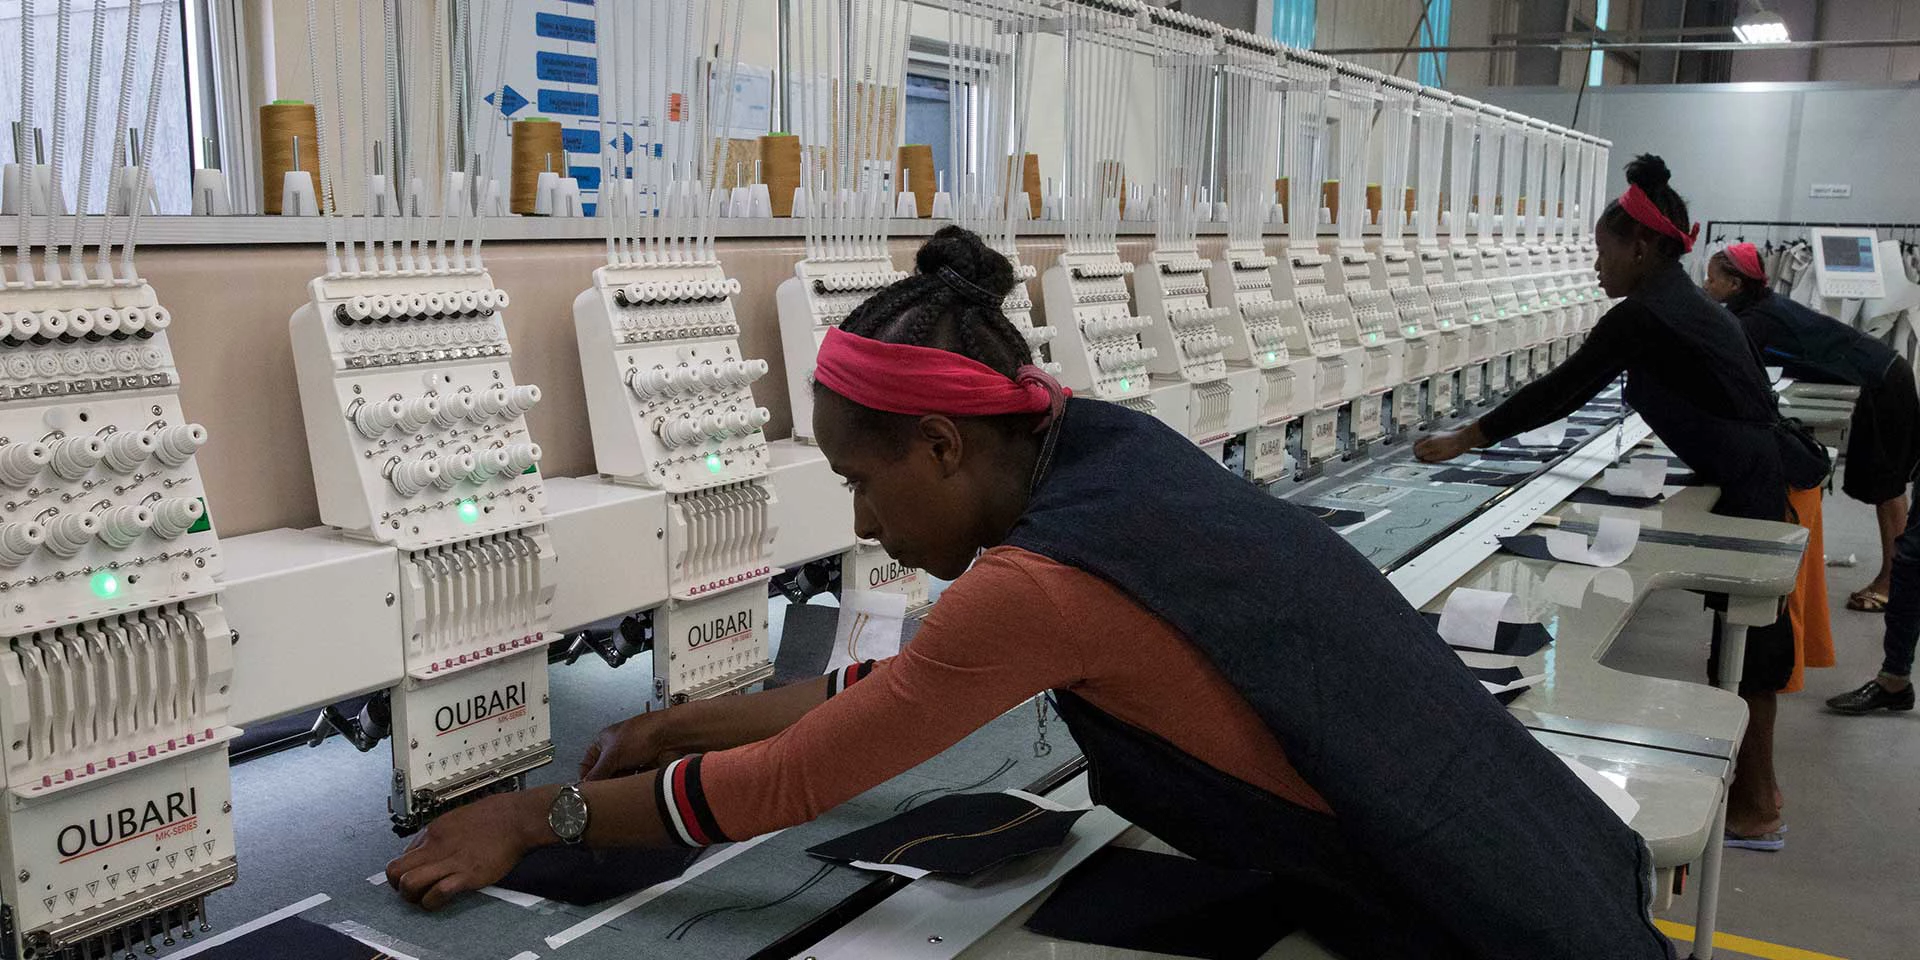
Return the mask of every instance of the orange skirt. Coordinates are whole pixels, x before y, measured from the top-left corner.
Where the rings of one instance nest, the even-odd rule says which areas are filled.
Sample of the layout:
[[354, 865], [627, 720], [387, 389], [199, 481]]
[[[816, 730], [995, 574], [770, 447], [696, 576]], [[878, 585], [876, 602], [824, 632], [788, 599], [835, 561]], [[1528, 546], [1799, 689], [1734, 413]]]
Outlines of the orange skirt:
[[1796, 521], [1810, 532], [1795, 588], [1788, 598], [1787, 606], [1795, 637], [1795, 667], [1788, 685], [1783, 692], [1798, 692], [1804, 688], [1804, 669], [1833, 667], [1835, 662], [1826, 580], [1822, 527], [1823, 489], [1791, 490], [1789, 500]]

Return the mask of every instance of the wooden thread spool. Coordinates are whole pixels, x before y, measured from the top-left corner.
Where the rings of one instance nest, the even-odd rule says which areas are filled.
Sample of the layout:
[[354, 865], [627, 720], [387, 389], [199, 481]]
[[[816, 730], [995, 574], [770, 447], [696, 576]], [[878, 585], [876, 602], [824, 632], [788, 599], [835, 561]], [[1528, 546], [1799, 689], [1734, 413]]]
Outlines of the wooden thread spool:
[[1330, 219], [1336, 224], [1339, 220], [1339, 211], [1340, 197], [1339, 180], [1328, 180], [1322, 183], [1322, 205], [1328, 212]]
[[294, 139], [298, 138], [298, 169], [311, 175], [318, 201], [325, 207], [328, 198], [317, 196], [323, 186], [319, 173], [319, 154], [316, 110], [313, 104], [292, 100], [278, 100], [260, 107], [260, 122], [262, 211], [269, 215], [282, 215], [282, 192], [285, 174], [295, 169]]
[[1282, 215], [1283, 221], [1291, 221], [1290, 192], [1290, 178], [1282, 177], [1275, 180], [1275, 191], [1282, 209]]
[[511, 129], [512, 150], [510, 209], [513, 214], [527, 215], [535, 213], [539, 177], [541, 173], [551, 171], [564, 177], [564, 150], [562, 125], [547, 118], [535, 117], [513, 122]]
[[909, 188], [914, 193], [917, 218], [930, 218], [932, 214], [934, 195], [937, 190], [937, 185], [931, 144], [906, 144], [899, 147], [897, 153], [897, 168], [905, 175], [896, 181], [896, 192], [903, 192]]
[[777, 218], [791, 218], [794, 192], [800, 186], [802, 156], [800, 138], [783, 132], [758, 137], [762, 177], [768, 188], [772, 215]]
[[1022, 189], [1027, 195], [1029, 202], [1029, 214], [1031, 219], [1037, 220], [1041, 217], [1043, 209], [1042, 184], [1039, 156], [1034, 153], [1025, 153], [1022, 162]]
[[1410, 222], [1414, 216], [1416, 208], [1416, 188], [1407, 188], [1404, 192], [1404, 215]]
[[1379, 224], [1383, 206], [1383, 192], [1380, 184], [1369, 184], [1366, 188], [1366, 206], [1368, 213], [1368, 222], [1372, 224]]

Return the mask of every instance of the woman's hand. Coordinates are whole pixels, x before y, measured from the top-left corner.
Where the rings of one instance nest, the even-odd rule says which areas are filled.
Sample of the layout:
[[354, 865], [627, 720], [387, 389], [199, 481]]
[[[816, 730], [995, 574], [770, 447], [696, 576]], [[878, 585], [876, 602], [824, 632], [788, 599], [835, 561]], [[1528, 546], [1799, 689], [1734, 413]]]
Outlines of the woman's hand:
[[687, 711], [684, 705], [674, 710], [643, 713], [611, 725], [601, 731], [587, 749], [580, 765], [580, 779], [588, 781], [610, 779], [664, 766], [682, 754], [678, 751], [670, 750], [666, 733], [667, 718], [670, 713]]
[[498, 883], [530, 851], [552, 836], [545, 819], [553, 788], [491, 796], [443, 813], [421, 831], [402, 855], [390, 863], [386, 874], [389, 883], [403, 898], [430, 911], [440, 909], [459, 893], [480, 889]]
[[1456, 429], [1423, 436], [1414, 444], [1415, 457], [1424, 462], [1441, 462], [1451, 460], [1479, 446], [1485, 445], [1485, 439], [1476, 422]]

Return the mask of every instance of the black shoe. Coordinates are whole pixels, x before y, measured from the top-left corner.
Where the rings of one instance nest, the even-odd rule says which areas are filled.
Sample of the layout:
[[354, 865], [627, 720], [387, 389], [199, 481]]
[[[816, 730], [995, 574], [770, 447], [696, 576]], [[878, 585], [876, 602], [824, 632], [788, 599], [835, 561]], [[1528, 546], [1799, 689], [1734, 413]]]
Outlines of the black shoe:
[[1909, 711], [1915, 708], [1915, 693], [1912, 684], [1897, 693], [1889, 691], [1875, 680], [1867, 683], [1855, 690], [1828, 699], [1825, 704], [1836, 712], [1852, 715], [1866, 714], [1879, 709], [1894, 711]]

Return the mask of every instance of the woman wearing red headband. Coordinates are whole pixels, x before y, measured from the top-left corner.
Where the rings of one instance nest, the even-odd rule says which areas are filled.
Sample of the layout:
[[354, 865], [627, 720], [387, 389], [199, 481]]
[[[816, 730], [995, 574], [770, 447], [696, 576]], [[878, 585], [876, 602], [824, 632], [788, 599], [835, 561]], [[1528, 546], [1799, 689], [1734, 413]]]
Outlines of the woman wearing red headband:
[[[583, 763], [588, 844], [622, 846], [733, 841], [802, 822], [922, 762], [1034, 695], [1049, 692], [1090, 764], [1091, 789], [1100, 802], [1197, 858], [1279, 874], [1311, 932], [1342, 955], [1359, 958], [1665, 958], [1672, 949], [1650, 923], [1651, 863], [1644, 844], [1499, 705], [1378, 571], [1321, 521], [1237, 478], [1154, 418], [1109, 403], [1063, 397], [999, 307], [1015, 280], [1008, 262], [970, 233], [949, 226], [919, 251], [916, 274], [873, 296], [825, 339], [818, 357], [814, 427], [823, 453], [854, 494], [856, 532], [952, 584], [899, 656], [772, 692], [688, 704], [609, 728]], [[403, 895], [437, 908], [453, 893], [493, 883], [530, 847], [555, 841], [546, 819], [555, 789], [482, 801], [442, 816], [388, 872]]]
[[[1721, 488], [1714, 512], [1729, 516], [1784, 521], [1789, 515], [1789, 487], [1814, 487], [1826, 472], [1825, 456], [1780, 420], [1773, 393], [1757, 355], [1730, 316], [1688, 277], [1680, 262], [1698, 236], [1684, 202], [1670, 186], [1670, 172], [1659, 156], [1643, 155], [1626, 166], [1627, 191], [1600, 215], [1596, 231], [1598, 280], [1608, 295], [1622, 300], [1597, 323], [1583, 346], [1554, 371], [1526, 386], [1472, 424], [1420, 439], [1415, 448], [1422, 460], [1443, 461], [1567, 416], [1625, 373], [1624, 397], [1669, 448], [1703, 479]], [[1796, 658], [1792, 624], [1784, 614], [1770, 627], [1750, 629], [1741, 692], [1752, 714], [1729, 792], [1728, 839], [1734, 845], [1780, 849], [1779, 795], [1771, 759], [1776, 693], [1790, 682]], [[1718, 635], [1708, 675], [1717, 674]]]
[[[1875, 505], [1881, 534], [1882, 562], [1874, 580], [1848, 597], [1849, 609], [1888, 613], [1886, 652], [1880, 676], [1857, 689], [1828, 700], [1837, 712], [1859, 714], [1881, 709], [1912, 710], [1915, 696], [1909, 681], [1920, 617], [1906, 608], [1920, 605], [1920, 577], [1902, 576], [1920, 570], [1920, 527], [1910, 527], [1907, 496], [1920, 462], [1920, 396], [1911, 370], [1890, 347], [1854, 328], [1771, 291], [1755, 245], [1740, 242], [1711, 257], [1705, 288], [1739, 317], [1748, 336], [1769, 363], [1782, 365], [1785, 375], [1806, 382], [1848, 384], [1862, 388], [1851, 419], [1842, 490], [1853, 499]], [[1909, 595], [1896, 611], [1889, 595], [1896, 591]]]
[[1853, 413], [1842, 490], [1856, 500], [1876, 506], [1883, 546], [1882, 563], [1874, 580], [1850, 596], [1848, 608], [1880, 613], [1885, 607], [1893, 556], [1893, 541], [1906, 526], [1906, 494], [1920, 460], [1920, 400], [1911, 371], [1890, 347], [1854, 328], [1771, 291], [1757, 249], [1751, 243], [1737, 243], [1712, 256], [1704, 288], [1742, 320], [1742, 326], [1767, 363], [1783, 367], [1784, 375], [1804, 382], [1855, 385], [1863, 390]]

